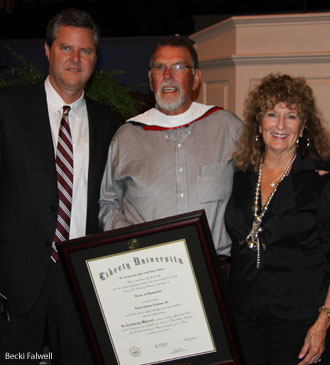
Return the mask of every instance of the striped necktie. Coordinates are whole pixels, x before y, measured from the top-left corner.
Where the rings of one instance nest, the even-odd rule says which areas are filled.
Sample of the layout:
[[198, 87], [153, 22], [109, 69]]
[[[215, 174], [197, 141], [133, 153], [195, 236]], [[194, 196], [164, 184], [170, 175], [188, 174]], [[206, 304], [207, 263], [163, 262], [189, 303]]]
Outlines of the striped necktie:
[[56, 155], [56, 162], [57, 180], [59, 199], [58, 214], [57, 223], [54, 240], [52, 244], [52, 251], [51, 258], [56, 263], [59, 259], [58, 253], [56, 247], [56, 243], [69, 239], [71, 212], [72, 199], [73, 181], [73, 149], [70, 128], [68, 118], [70, 107], [68, 106], [63, 106], [63, 112], [59, 132]]

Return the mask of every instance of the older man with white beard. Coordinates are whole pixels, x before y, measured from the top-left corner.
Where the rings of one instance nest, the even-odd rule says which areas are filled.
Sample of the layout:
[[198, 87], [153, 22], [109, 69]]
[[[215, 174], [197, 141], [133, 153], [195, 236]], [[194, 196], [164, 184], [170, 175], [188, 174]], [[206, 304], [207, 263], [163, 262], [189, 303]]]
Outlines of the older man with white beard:
[[235, 115], [218, 107], [204, 105], [192, 101], [193, 91], [197, 89], [200, 82], [201, 72], [198, 66], [198, 57], [192, 41], [186, 38], [176, 36], [163, 39], [156, 45], [151, 57], [149, 73], [150, 86], [155, 95], [156, 107], [127, 121], [117, 132], [113, 138], [108, 155], [108, 159], [101, 188], [99, 219], [104, 231], [205, 208], [212, 233], [217, 254], [225, 257], [229, 256], [231, 243], [224, 226], [224, 211], [231, 192], [233, 172], [232, 154], [242, 123]]

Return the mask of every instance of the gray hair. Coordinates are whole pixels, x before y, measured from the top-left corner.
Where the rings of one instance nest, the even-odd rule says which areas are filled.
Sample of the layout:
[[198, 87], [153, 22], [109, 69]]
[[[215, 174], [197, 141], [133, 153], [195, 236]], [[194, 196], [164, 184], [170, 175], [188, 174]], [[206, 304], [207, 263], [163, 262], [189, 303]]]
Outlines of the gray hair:
[[165, 46], [182, 47], [186, 48], [189, 51], [193, 65], [193, 69], [199, 68], [198, 56], [195, 48], [194, 47], [194, 41], [186, 37], [178, 35], [174, 35], [176, 36], [170, 36], [160, 39], [153, 48], [150, 60], [150, 67], [152, 63], [154, 58], [155, 53], [158, 49]]

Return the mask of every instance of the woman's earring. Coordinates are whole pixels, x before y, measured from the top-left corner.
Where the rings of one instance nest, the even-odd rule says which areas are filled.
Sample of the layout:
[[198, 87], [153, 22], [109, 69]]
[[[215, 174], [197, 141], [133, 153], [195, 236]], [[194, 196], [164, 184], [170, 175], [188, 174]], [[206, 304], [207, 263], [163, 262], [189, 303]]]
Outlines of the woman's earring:
[[309, 137], [306, 137], [306, 151], [308, 149], [310, 145], [310, 141]]
[[297, 149], [299, 149], [302, 154], [305, 154], [307, 151], [310, 145], [310, 138], [305, 136], [301, 136], [303, 137], [299, 137], [296, 141], [296, 145]]

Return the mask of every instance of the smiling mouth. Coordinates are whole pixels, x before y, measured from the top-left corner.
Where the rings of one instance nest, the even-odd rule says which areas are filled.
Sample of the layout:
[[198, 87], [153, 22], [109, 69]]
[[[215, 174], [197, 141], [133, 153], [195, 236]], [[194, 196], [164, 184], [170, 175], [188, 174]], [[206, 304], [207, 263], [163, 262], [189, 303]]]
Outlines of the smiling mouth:
[[68, 68], [67, 70], [71, 72], [75, 72], [76, 73], [81, 72], [81, 70], [76, 68]]
[[166, 86], [162, 87], [162, 92], [166, 92], [165, 93], [169, 92], [173, 92], [177, 91], [177, 88], [172, 86]]
[[272, 133], [272, 137], [273, 136], [277, 138], [284, 138], [288, 137], [288, 134], [282, 134]]

